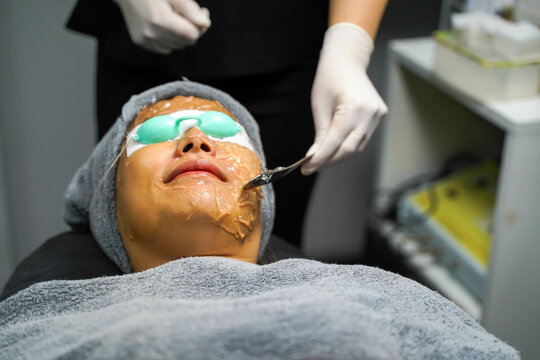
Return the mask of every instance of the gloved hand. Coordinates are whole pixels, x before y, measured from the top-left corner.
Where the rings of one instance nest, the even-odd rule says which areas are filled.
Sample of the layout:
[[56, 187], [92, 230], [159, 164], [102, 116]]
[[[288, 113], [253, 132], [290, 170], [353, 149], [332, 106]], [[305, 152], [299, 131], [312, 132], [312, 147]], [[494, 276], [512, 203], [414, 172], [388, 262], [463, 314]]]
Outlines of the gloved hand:
[[175, 50], [194, 44], [201, 35], [205, 33], [211, 24], [208, 9], [202, 8], [193, 0], [115, 0], [122, 12], [131, 38], [134, 43], [147, 50], [163, 54], [168, 54]]
[[373, 48], [373, 41], [366, 31], [357, 25], [350, 23], [339, 23], [332, 26], [326, 31], [312, 90], [311, 98], [315, 129], [316, 134], [314, 143], [307, 153], [313, 157], [302, 166], [302, 173], [306, 175], [347, 158], [362, 150], [373, 133], [380, 120], [387, 112], [387, 107], [368, 77], [366, 71]]

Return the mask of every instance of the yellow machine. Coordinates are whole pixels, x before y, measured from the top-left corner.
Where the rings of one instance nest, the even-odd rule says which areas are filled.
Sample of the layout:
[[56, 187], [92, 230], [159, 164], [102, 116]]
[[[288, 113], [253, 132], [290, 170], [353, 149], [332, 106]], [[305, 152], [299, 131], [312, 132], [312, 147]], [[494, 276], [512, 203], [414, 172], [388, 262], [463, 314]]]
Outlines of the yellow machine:
[[495, 162], [489, 161], [452, 174], [412, 193], [406, 194], [401, 201], [398, 213], [399, 221], [421, 239], [425, 241], [425, 245], [429, 248], [435, 249], [440, 261], [445, 265], [474, 293], [481, 299], [485, 275], [489, 260], [493, 215], [499, 169]]

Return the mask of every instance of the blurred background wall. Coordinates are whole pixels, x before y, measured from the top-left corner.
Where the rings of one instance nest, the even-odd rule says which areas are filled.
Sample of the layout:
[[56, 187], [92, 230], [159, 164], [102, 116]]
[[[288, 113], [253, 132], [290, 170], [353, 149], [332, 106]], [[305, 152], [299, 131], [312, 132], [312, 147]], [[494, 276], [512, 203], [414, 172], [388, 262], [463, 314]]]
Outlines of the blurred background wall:
[[[63, 193], [74, 172], [88, 156], [94, 144], [94, 87], [95, 43], [92, 39], [68, 32], [63, 27], [74, 4], [74, 0], [55, 1], [21, 0], [3, 0], [0, 4], [0, 39], [2, 44], [0, 98], [0, 287], [4, 284], [18, 262], [48, 238], [68, 229], [62, 220]], [[319, 178], [305, 224], [304, 249], [308, 255], [325, 260], [353, 262], [362, 255], [376, 155], [379, 144], [379, 132], [377, 132], [365, 151], [355, 158], [325, 171]], [[441, 1], [431, 0], [410, 0], [406, 1], [390, 1], [380, 28], [369, 72], [376, 86], [384, 96], [386, 77], [386, 45], [389, 39], [429, 35], [437, 27]]]
[[63, 192], [75, 170], [89, 154], [94, 144], [94, 98], [93, 93], [94, 41], [68, 32], [62, 28], [75, 1], [3, 0], [0, 4], [0, 36], [2, 47], [0, 74], [1, 79], [0, 88], [1, 109], [0, 136], [0, 286], [4, 284], [18, 262], [49, 237], [67, 229], [62, 220], [62, 198]]

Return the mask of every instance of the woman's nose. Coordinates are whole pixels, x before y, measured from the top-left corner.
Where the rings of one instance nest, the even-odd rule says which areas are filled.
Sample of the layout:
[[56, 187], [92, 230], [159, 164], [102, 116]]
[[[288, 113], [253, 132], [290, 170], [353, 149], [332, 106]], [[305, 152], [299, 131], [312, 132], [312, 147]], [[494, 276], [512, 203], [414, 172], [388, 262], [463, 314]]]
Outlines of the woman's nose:
[[179, 140], [177, 146], [177, 153], [180, 155], [185, 155], [191, 153], [202, 152], [207, 153], [213, 155], [215, 154], [215, 146], [214, 142], [210, 139], [201, 131], [197, 129], [190, 129], [186, 134], [186, 135]]

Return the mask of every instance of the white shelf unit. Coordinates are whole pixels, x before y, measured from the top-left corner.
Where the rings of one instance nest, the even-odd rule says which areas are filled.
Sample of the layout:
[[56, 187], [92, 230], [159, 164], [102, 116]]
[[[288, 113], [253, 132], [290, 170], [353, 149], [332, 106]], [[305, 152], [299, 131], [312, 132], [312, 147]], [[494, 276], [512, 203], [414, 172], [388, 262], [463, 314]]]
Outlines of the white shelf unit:
[[[389, 46], [390, 53], [387, 97], [389, 109], [384, 125], [384, 132], [377, 179], [375, 185], [376, 189], [389, 189], [419, 174], [437, 170], [449, 156], [458, 152], [472, 152], [484, 158], [500, 158], [501, 162], [494, 218], [494, 228], [488, 273], [485, 283], [483, 301], [479, 301], [429, 254], [422, 254], [415, 250], [413, 241], [386, 224], [381, 224], [378, 230], [395, 250], [403, 255], [410, 266], [433, 287], [477, 318], [486, 329], [520, 350], [524, 359], [535, 358], [540, 354], [540, 225], [540, 95], [503, 101], [481, 102], [469, 97], [436, 76], [433, 69], [436, 43], [430, 37], [392, 41]], [[375, 199], [376, 207], [380, 199]]]

